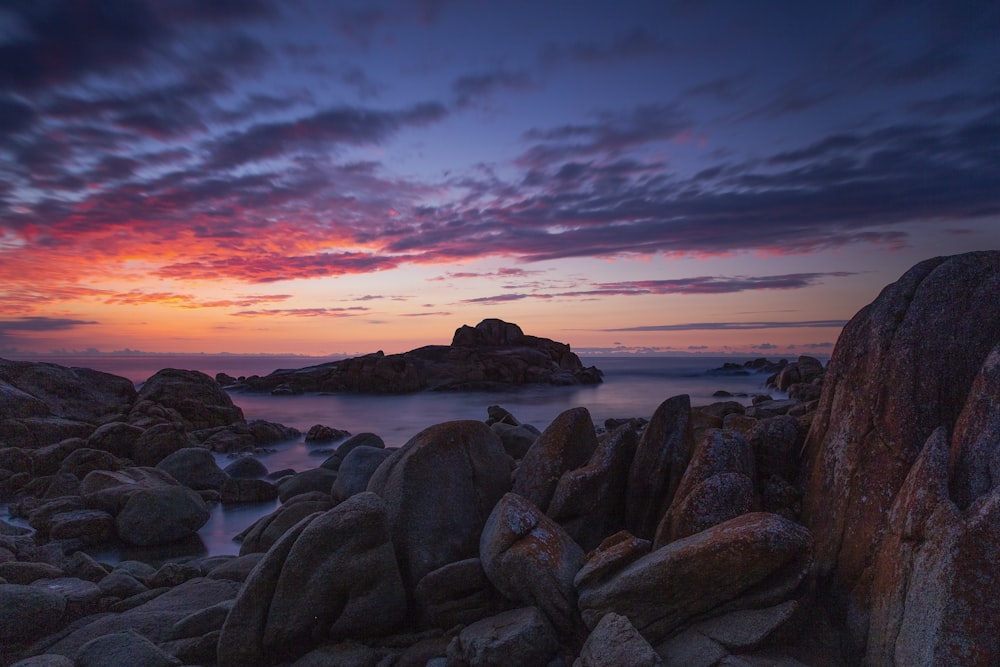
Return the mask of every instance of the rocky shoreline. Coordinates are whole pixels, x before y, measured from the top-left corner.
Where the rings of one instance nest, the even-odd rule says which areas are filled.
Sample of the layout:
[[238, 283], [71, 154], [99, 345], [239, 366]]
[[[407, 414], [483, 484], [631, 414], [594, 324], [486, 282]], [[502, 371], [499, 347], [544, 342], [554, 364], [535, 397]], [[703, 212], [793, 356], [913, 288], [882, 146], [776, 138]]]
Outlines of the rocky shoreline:
[[[343, 441], [315, 470], [271, 474], [250, 456], [220, 470], [210, 452], [253, 450], [300, 434], [275, 423], [247, 422], [217, 382], [201, 373], [164, 369], [136, 391], [128, 381], [89, 370], [0, 360], [0, 495], [34, 530], [0, 521], [0, 665], [259, 665], [482, 666], [995, 664], [1000, 657], [1000, 607], [992, 593], [1000, 578], [1000, 497], [993, 464], [1000, 449], [1000, 252], [986, 252], [929, 260], [914, 267], [847, 323], [827, 369], [808, 356], [769, 371], [788, 399], [692, 406], [687, 396], [669, 397], [646, 419], [623, 419], [595, 427], [586, 408], [567, 409], [539, 433], [499, 406], [484, 421], [450, 421], [426, 429], [395, 450], [370, 433], [352, 437], [318, 428], [311, 436]], [[194, 557], [157, 566], [136, 560], [107, 565], [87, 556], [86, 547], [112, 539], [150, 548], [186, 540], [207, 519], [206, 503], [233, 503], [269, 495], [281, 498], [280, 507], [243, 532], [239, 556]]]

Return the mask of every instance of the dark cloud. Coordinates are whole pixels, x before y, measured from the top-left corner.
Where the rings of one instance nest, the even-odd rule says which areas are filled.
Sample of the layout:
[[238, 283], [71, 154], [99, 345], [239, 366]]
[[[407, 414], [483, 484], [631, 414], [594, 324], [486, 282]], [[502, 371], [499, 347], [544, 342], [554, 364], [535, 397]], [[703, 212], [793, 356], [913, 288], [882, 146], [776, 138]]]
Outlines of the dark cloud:
[[65, 318], [56, 318], [36, 316], [28, 316], [10, 320], [0, 320], [0, 332], [20, 331], [25, 332], [43, 332], [69, 330], [84, 325], [98, 324], [98, 322]]
[[443, 119], [447, 114], [446, 108], [436, 103], [424, 103], [399, 111], [384, 111], [353, 107], [338, 107], [321, 111], [294, 121], [257, 124], [244, 131], [233, 132], [209, 144], [209, 165], [214, 168], [230, 168], [249, 162], [276, 157], [299, 151], [322, 151], [338, 144], [347, 145], [376, 144], [406, 126], [420, 127]]
[[16, 98], [0, 95], [0, 145], [4, 144], [8, 137], [19, 134], [31, 128], [37, 120], [37, 114], [33, 108]]
[[643, 105], [626, 112], [604, 112], [596, 116], [594, 122], [585, 124], [569, 124], [547, 129], [531, 129], [524, 134], [524, 140], [538, 142], [526, 151], [518, 160], [520, 164], [534, 168], [545, 167], [575, 158], [604, 154], [614, 155], [631, 148], [657, 141], [671, 140], [691, 128], [691, 120], [677, 105]]
[[551, 65], [567, 61], [574, 61], [589, 65], [607, 64], [628, 60], [646, 58], [667, 57], [675, 55], [676, 51], [669, 42], [641, 28], [637, 28], [620, 35], [608, 43], [580, 41], [570, 44], [551, 43], [545, 46], [542, 52], [542, 62]]
[[5, 4], [6, 11], [12, 15], [17, 31], [0, 45], [0, 88], [28, 91], [58, 83], [69, 82], [91, 73], [143, 63], [151, 49], [166, 36], [167, 29], [147, 4], [133, 0], [54, 0], [46, 3], [33, 0], [14, 0]]
[[817, 321], [730, 322], [712, 322], [653, 325], [619, 328], [603, 329], [599, 331], [612, 332], [643, 332], [666, 331], [703, 331], [726, 330], [750, 330], [773, 329], [802, 328], [842, 328], [848, 320], [819, 320]]
[[524, 71], [510, 72], [501, 70], [465, 75], [455, 80], [452, 85], [452, 89], [456, 97], [456, 105], [460, 107], [467, 107], [482, 99], [488, 98], [497, 91], [502, 90], [524, 91], [533, 89], [536, 85], [528, 72]]

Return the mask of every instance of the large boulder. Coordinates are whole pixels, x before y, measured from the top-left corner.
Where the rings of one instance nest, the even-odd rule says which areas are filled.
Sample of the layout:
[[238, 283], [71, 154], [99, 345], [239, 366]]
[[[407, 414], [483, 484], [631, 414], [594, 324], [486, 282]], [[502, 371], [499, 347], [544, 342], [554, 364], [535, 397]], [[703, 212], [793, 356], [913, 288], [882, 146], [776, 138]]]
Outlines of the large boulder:
[[136, 440], [133, 446], [131, 457], [134, 463], [139, 466], [156, 466], [164, 459], [170, 455], [182, 449], [190, 448], [193, 443], [183, 425], [178, 422], [167, 422], [154, 425], [144, 431]]
[[241, 541], [240, 556], [256, 553], [267, 552], [282, 536], [303, 519], [315, 513], [328, 511], [333, 505], [329, 496], [325, 494], [311, 493], [298, 496], [280, 506], [273, 512], [262, 517], [253, 523], [238, 536]]
[[188, 488], [178, 485], [140, 490], [131, 495], [116, 517], [115, 523], [118, 536], [129, 545], [147, 546], [168, 544], [192, 536], [209, 520], [210, 512], [199, 494]]
[[76, 654], [74, 663], [76, 667], [116, 667], [127, 664], [140, 665], [147, 667], [175, 667], [182, 664], [180, 660], [162, 650], [143, 636], [131, 631], [114, 633], [98, 637], [84, 644]]
[[826, 371], [823, 392], [804, 447], [806, 484], [802, 516], [816, 539], [816, 560], [823, 587], [839, 620], [849, 626], [855, 658], [864, 650], [874, 568], [882, 540], [890, 526], [886, 519], [923, 445], [936, 427], [956, 425], [977, 375], [1000, 336], [1000, 310], [996, 296], [1000, 291], [1000, 252], [990, 251], [926, 260], [913, 267], [850, 320], [842, 332]]
[[746, 440], [737, 432], [708, 428], [703, 434], [677, 489], [672, 503], [659, 525], [654, 543], [654, 549], [674, 540], [691, 535], [750, 511], [754, 504], [754, 483], [755, 475], [754, 454]]
[[707, 612], [720, 613], [737, 609], [769, 606], [794, 596], [807, 576], [811, 563], [812, 540], [807, 530], [779, 516], [766, 513], [749, 513], [672, 543], [634, 561], [619, 570], [578, 579], [579, 603], [584, 622], [592, 629], [610, 611], [626, 616], [645, 638], [655, 645], [688, 622]]
[[135, 385], [125, 378], [85, 368], [67, 368], [54, 364], [0, 359], [0, 407], [4, 408], [0, 413], [5, 419], [55, 416], [96, 426], [123, 417], [129, 410], [136, 397]]
[[80, 493], [84, 505], [88, 508], [102, 510], [116, 516], [128, 501], [131, 496], [142, 490], [154, 489], [166, 486], [175, 486], [179, 483], [165, 472], [154, 468], [144, 467], [131, 467], [116, 471], [96, 470], [87, 474], [81, 482]]
[[567, 410], [558, 415], [536, 440], [524, 456], [514, 475], [513, 491], [531, 502], [542, 511], [546, 511], [563, 474], [587, 463], [597, 446], [597, 440], [591, 416], [587, 408], [579, 407]]
[[689, 395], [679, 395], [666, 400], [658, 406], [641, 436], [629, 471], [626, 504], [626, 527], [633, 534], [644, 539], [652, 539], [664, 514], [671, 504], [695, 447], [692, 425], [690, 399]]
[[426, 575], [417, 585], [414, 595], [418, 609], [431, 625], [447, 630], [458, 625], [466, 625], [504, 610], [504, 604], [498, 592], [487, 578], [479, 558], [473, 558], [446, 565]]
[[631, 667], [662, 667], [662, 660], [626, 617], [609, 611], [598, 623], [586, 640], [573, 667], [605, 667], [613, 665], [619, 665]]
[[351, 449], [339, 465], [337, 475], [331, 489], [331, 494], [335, 501], [341, 501], [366, 490], [369, 482], [376, 469], [393, 453], [389, 450], [362, 445]]
[[161, 460], [155, 467], [166, 472], [183, 485], [195, 490], [219, 490], [228, 478], [225, 472], [220, 468], [211, 452], [206, 449], [198, 447], [189, 447], [178, 450]]
[[583, 564], [584, 552], [558, 524], [546, 516], [528, 500], [509, 492], [496, 505], [483, 529], [480, 544], [480, 556], [485, 575], [503, 595], [519, 604], [536, 606], [545, 614], [561, 636], [571, 641], [579, 638], [580, 624], [574, 578]]
[[936, 664], [991, 665], [1000, 657], [1000, 639], [994, 629], [1000, 624], [1000, 602], [993, 593], [1000, 584], [994, 565], [1000, 557], [1000, 485], [993, 481], [1000, 442], [996, 435], [1000, 417], [997, 405], [1000, 394], [1000, 345], [992, 350], [975, 382], [951, 438], [945, 425], [932, 432], [895, 498], [875, 560], [865, 660], [866, 664]]
[[201, 372], [175, 369], [162, 369], [146, 381], [138, 392], [137, 402], [147, 401], [175, 411], [183, 418], [185, 427], [192, 430], [223, 426], [243, 421], [244, 417], [241, 409], [234, 405], [230, 397], [214, 379]]
[[420, 432], [382, 463], [370, 480], [367, 488], [384, 499], [388, 508], [389, 522], [404, 581], [409, 592], [428, 573], [449, 563], [477, 556], [479, 552], [479, 538], [486, 520], [496, 503], [510, 487], [511, 462], [498, 438], [484, 423], [476, 421], [452, 421], [432, 426]]
[[622, 529], [625, 522], [625, 491], [629, 470], [636, 448], [638, 437], [633, 423], [627, 423], [601, 439], [586, 465], [566, 472], [560, 477], [547, 511], [548, 515], [563, 526], [579, 545], [586, 551], [593, 549], [606, 537]]
[[298, 657], [325, 639], [365, 638], [384, 634], [396, 628], [406, 613], [406, 595], [393, 551], [385, 503], [376, 494], [364, 493], [355, 496], [325, 513], [312, 515], [299, 523], [274, 545], [248, 578], [223, 626], [219, 641], [218, 660], [220, 667], [235, 665], [250, 667]]

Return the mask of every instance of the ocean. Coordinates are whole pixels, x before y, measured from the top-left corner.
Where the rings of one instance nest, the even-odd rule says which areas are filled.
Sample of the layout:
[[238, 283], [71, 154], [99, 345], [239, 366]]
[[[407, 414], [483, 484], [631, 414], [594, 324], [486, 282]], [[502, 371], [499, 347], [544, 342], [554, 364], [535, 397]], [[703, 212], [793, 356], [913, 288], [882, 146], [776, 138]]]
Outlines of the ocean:
[[[726, 362], [744, 362], [746, 358], [698, 356], [684, 357], [620, 356], [581, 358], [585, 366], [595, 365], [604, 372], [604, 384], [575, 387], [530, 386], [502, 392], [452, 393], [429, 392], [398, 396], [328, 395], [275, 396], [234, 392], [230, 395], [248, 419], [266, 419], [306, 431], [313, 425], [322, 424], [354, 433], [373, 432], [381, 436], [388, 447], [399, 447], [422, 429], [441, 422], [459, 419], [486, 420], [488, 406], [500, 404], [521, 420], [542, 430], [564, 409], [585, 406], [598, 427], [608, 418], [650, 417], [660, 402], [678, 394], [689, 394], [695, 407], [720, 400], [736, 400], [749, 404], [751, 395], [764, 392], [765, 373], [739, 376], [708, 373]], [[179, 356], [138, 355], [134, 356], [105, 355], [83, 356], [73, 355], [37, 359], [68, 366], [87, 367], [123, 376], [139, 385], [158, 370], [168, 367], [202, 371], [212, 376], [221, 371], [233, 376], [264, 375], [278, 368], [299, 368], [331, 360], [305, 357], [223, 356], [205, 355]], [[200, 530], [201, 544], [188, 545], [183, 554], [237, 554], [240, 546], [231, 538], [277, 505], [273, 502], [227, 508], [216, 506], [208, 523]], [[259, 457], [269, 470], [292, 468], [299, 471], [318, 466], [330, 452], [330, 446], [308, 445], [302, 439], [278, 445]], [[111, 561], [142, 555], [118, 550], [94, 554]], [[713, 398], [718, 389], [738, 395], [733, 399]], [[225, 455], [217, 455], [222, 467], [229, 462]]]

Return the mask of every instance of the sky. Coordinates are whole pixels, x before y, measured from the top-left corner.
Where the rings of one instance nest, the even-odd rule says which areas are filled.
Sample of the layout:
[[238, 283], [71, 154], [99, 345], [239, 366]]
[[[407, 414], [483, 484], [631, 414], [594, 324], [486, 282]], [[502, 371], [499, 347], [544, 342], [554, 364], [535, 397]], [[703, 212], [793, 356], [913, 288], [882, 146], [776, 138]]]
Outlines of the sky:
[[0, 355], [119, 351], [341, 355], [448, 343], [455, 328], [491, 317], [518, 323], [526, 333], [568, 342], [580, 354], [645, 353], [829, 354], [843, 324], [911, 265], [926, 258], [1000, 246], [1000, 3], [984, 0], [813, 3], [797, 1], [373, 0], [4, 0], [0, 5]]

